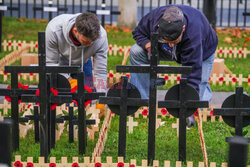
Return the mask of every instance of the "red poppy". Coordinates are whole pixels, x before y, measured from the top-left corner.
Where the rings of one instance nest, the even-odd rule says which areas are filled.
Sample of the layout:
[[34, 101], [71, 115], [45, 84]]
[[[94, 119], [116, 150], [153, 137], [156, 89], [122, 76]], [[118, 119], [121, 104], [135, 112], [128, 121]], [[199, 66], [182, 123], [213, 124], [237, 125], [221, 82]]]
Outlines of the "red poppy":
[[220, 48], [219, 53], [223, 53], [223, 50], [221, 49]]
[[27, 106], [28, 110], [31, 106], [31, 104], [30, 104]]
[[211, 79], [211, 77], [209, 77], [209, 82]]
[[33, 167], [34, 166], [33, 163], [29, 162], [28, 162], [26, 166], [27, 167]]
[[232, 50], [229, 50], [229, 53], [232, 54]]
[[122, 49], [121, 47], [119, 50], [119, 51], [121, 54], [123, 50]]
[[222, 78], [221, 76], [219, 79], [220, 82], [223, 82], [224, 80], [223, 76]]
[[9, 73], [6, 73], [4, 70], [3, 73], [4, 75], [8, 75], [7, 74]]
[[109, 73], [109, 78], [113, 78], [115, 76], [111, 73]]
[[250, 78], [248, 78], [248, 83], [250, 83]]
[[162, 114], [165, 115], [167, 114], [167, 110], [164, 108], [162, 108], [161, 111]]
[[112, 50], [112, 46], [109, 46], [109, 50]]
[[124, 167], [124, 163], [120, 162], [117, 164], [117, 167]]
[[130, 78], [130, 74], [126, 74], [127, 77]]
[[180, 81], [180, 76], [177, 76], [177, 81]]
[[163, 78], [166, 80], [168, 80], [169, 79], [167, 75]]
[[75, 162], [75, 163], [72, 164], [72, 167], [79, 167], [79, 164]]
[[38, 48], [38, 44], [35, 44], [35, 47]]
[[211, 110], [210, 113], [211, 116], [213, 116], [213, 110]]
[[31, 73], [28, 75], [32, 76], [35, 74]]
[[144, 116], [147, 116], [148, 112], [147, 108], [146, 110], [145, 108], [142, 112], [143, 117]]
[[198, 116], [198, 110], [196, 110], [196, 113], [195, 111], [194, 116]]
[[13, 44], [10, 42], [9, 41], [8, 46], [11, 46]]
[[56, 163], [51, 163], [50, 162], [49, 167], [56, 167]]
[[20, 43], [18, 43], [18, 46], [21, 47], [23, 45]]
[[239, 54], [242, 54], [242, 50], [239, 50]]
[[136, 165], [132, 164], [128, 167], [136, 167], [134, 166]]
[[101, 163], [97, 162], [96, 164], [95, 162], [95, 167], [101, 167], [103, 165]]
[[15, 167], [23, 167], [23, 165], [20, 161], [16, 161], [14, 164]]
[[237, 80], [235, 77], [233, 78], [232, 79], [233, 82], [237, 82]]

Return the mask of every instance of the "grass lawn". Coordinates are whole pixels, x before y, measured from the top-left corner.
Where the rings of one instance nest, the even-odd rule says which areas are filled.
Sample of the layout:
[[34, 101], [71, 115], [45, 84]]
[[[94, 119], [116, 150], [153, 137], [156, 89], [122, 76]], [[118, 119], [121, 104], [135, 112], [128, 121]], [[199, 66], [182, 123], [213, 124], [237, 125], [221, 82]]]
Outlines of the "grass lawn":
[[[224, 123], [218, 121], [212, 122], [203, 122], [203, 128], [209, 162], [216, 162], [217, 166], [220, 166], [222, 162], [227, 162], [228, 152], [228, 145], [225, 141], [225, 136], [232, 136], [233, 129]], [[160, 166], [163, 166], [164, 160], [170, 160], [172, 164], [178, 160], [178, 139], [176, 129], [172, 129], [172, 123], [176, 123], [176, 119], [167, 117], [161, 120], [166, 122], [164, 125], [159, 127], [156, 132], [155, 159], [160, 161]], [[140, 118], [134, 118], [134, 121], [138, 122], [138, 126], [134, 127], [133, 133], [129, 134], [127, 128], [127, 134], [126, 157], [125, 162], [129, 162], [130, 159], [137, 159], [137, 165], [141, 165], [142, 160], [147, 158], [148, 125], [147, 120], [149, 119], [143, 119], [141, 115]], [[88, 144], [86, 154], [82, 156], [78, 155], [78, 142], [68, 143], [68, 134], [64, 132], [60, 140], [56, 142], [56, 148], [52, 150], [50, 156], [56, 157], [59, 161], [61, 156], [67, 156], [70, 162], [74, 156], [75, 157], [79, 156], [79, 162], [83, 162], [83, 156], [91, 156], [93, 150], [97, 139], [97, 132], [95, 137], [95, 141], [88, 140]], [[197, 125], [189, 130], [187, 130], [187, 146], [186, 150], [187, 156], [187, 161], [193, 161], [195, 166], [201, 161], [204, 161], [200, 144], [199, 134]], [[104, 151], [101, 156], [102, 158], [102, 162], [106, 162], [106, 156], [112, 156], [114, 162], [117, 162], [118, 146], [119, 117], [115, 116], [112, 120], [110, 128], [108, 132], [108, 137]], [[26, 138], [20, 140], [20, 150], [14, 153], [13, 158], [14, 161], [14, 155], [22, 155], [23, 160], [26, 160], [26, 157], [30, 156], [34, 156], [34, 162], [37, 162], [39, 154], [39, 149], [40, 145], [38, 143], [34, 143], [34, 131], [29, 131], [29, 132]], [[249, 131], [246, 137], [250, 137], [250, 126], [244, 128], [244, 131]], [[250, 164], [250, 159], [248, 159], [248, 164]], [[250, 149], [247, 154], [250, 155]]]

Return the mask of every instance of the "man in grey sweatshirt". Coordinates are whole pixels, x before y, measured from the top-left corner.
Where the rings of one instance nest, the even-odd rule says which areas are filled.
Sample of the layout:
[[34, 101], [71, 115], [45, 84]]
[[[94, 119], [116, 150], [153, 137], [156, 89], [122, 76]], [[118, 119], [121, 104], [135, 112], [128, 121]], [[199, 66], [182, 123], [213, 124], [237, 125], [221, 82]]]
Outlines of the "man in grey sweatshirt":
[[[98, 92], [105, 92], [106, 88], [107, 70], [107, 61], [108, 43], [106, 31], [104, 30], [95, 14], [84, 12], [86, 13], [72, 14], [63, 14], [56, 17], [50, 21], [46, 28], [46, 64], [56, 66], [64, 65], [75, 66], [80, 66], [85, 73], [85, 83], [89, 86], [94, 86]], [[77, 85], [76, 79], [72, 75], [68, 74], [63, 74], [69, 81], [72, 88]], [[92, 72], [92, 68], [91, 57], [93, 57], [93, 68], [94, 78]]]

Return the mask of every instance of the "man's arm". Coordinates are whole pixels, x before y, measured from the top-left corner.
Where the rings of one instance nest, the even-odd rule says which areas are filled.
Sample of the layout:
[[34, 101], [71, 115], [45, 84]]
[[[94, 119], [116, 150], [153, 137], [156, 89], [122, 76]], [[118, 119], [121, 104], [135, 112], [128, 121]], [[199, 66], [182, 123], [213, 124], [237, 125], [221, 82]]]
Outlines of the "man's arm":
[[107, 84], [107, 60], [108, 44], [107, 37], [106, 35], [102, 37], [99, 44], [98, 43], [99, 48], [97, 50], [93, 60], [94, 80], [94, 84], [97, 91], [98, 92], [106, 92]]
[[203, 52], [202, 44], [198, 37], [196, 39], [188, 39], [185, 43], [182, 50], [181, 57], [181, 64], [184, 66], [192, 66], [192, 73], [187, 75], [185, 74], [182, 75], [183, 78], [187, 78], [188, 84], [189, 85], [196, 89], [199, 93], [199, 85], [201, 81], [202, 72]]

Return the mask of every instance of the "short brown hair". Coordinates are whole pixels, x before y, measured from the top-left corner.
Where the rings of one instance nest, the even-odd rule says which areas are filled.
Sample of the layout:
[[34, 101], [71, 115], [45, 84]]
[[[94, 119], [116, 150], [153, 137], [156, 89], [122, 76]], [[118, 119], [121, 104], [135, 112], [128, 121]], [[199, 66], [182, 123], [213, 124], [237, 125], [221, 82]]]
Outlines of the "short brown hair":
[[100, 33], [100, 23], [96, 15], [92, 13], [88, 12], [84, 12], [77, 17], [75, 22], [75, 26], [78, 32], [79, 33], [84, 36], [88, 38], [93, 41], [94, 41], [99, 37]]

